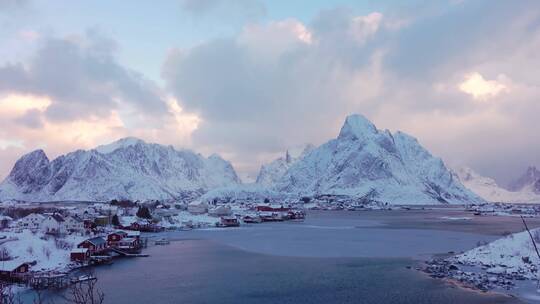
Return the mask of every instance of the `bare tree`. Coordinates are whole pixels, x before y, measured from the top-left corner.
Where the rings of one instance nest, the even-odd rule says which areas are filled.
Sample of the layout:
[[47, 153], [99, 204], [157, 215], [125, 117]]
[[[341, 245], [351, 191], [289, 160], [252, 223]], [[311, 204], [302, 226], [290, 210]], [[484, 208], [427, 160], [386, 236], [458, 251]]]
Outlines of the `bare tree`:
[[4, 282], [0, 281], [0, 304], [22, 304], [22, 299], [21, 301], [20, 296], [17, 296], [13, 291], [11, 285], [8, 284]]
[[97, 286], [97, 279], [91, 279], [89, 280], [83, 281], [72, 284], [68, 290], [68, 294], [65, 298], [69, 303], [78, 304], [100, 304], [104, 303], [105, 295]]
[[42, 250], [45, 255], [47, 258], [49, 260], [52, 253], [50, 248], [46, 247], [42, 247]]
[[0, 261], [7, 261], [12, 259], [12, 257], [10, 251], [5, 247], [0, 247]]

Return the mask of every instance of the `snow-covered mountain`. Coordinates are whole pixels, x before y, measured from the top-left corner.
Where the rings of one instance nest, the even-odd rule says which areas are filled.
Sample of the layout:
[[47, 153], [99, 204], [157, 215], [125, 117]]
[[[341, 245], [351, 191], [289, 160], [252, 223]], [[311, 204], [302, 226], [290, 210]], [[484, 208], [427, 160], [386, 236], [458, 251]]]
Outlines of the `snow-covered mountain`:
[[524, 190], [516, 191], [509, 191], [500, 187], [496, 182], [496, 181], [490, 178], [482, 176], [467, 167], [461, 167], [453, 169], [456, 175], [464, 186], [483, 198], [488, 201], [493, 202], [516, 203], [540, 203], [540, 195], [536, 194], [531, 191]]
[[314, 146], [309, 144], [305, 146], [305, 147], [299, 156], [292, 156], [287, 149], [286, 153], [284, 157], [280, 157], [266, 165], [261, 166], [259, 173], [256, 179], [256, 183], [263, 186], [270, 186], [283, 176], [294, 163], [300, 159], [301, 159], [315, 148]]
[[466, 203], [481, 202], [485, 201], [464, 187], [445, 166], [441, 159], [434, 157], [418, 143], [416, 139], [402, 132], [391, 133], [387, 130], [378, 130], [371, 122], [361, 115], [352, 115], [347, 117], [338, 137], [309, 152], [301, 159], [293, 163], [284, 175], [273, 184], [273, 188], [277, 191], [302, 195], [325, 194], [343, 194], [364, 197], [379, 201], [399, 204]]
[[206, 158], [189, 150], [176, 150], [171, 146], [148, 143], [136, 138], [124, 138], [112, 143], [89, 150], [78, 150], [58, 157], [50, 161], [43, 150], [37, 150], [23, 156], [17, 161], [9, 175], [0, 185], [0, 200], [13, 199], [31, 201], [57, 201], [68, 200], [95, 201], [115, 199], [162, 199], [178, 197], [190, 192], [203, 193], [214, 188], [238, 184], [241, 182], [231, 164], [217, 155]]
[[540, 195], [540, 172], [535, 166], [530, 166], [522, 176], [516, 180], [509, 184], [509, 190], [514, 191], [520, 191], [533, 192]]

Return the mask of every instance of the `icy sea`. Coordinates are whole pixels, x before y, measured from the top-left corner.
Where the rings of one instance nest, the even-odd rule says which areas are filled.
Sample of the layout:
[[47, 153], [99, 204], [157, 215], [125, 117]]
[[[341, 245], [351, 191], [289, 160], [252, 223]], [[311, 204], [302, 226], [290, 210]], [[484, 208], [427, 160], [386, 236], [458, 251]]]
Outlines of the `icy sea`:
[[[517, 231], [521, 229], [517, 218], [476, 218], [467, 213], [455, 210], [421, 210], [423, 211], [310, 212], [305, 222], [267, 223], [237, 228], [166, 232], [149, 236], [157, 238], [166, 237], [173, 241], [166, 246], [152, 246], [145, 250], [151, 257], [119, 260], [112, 265], [96, 268], [95, 273], [106, 296], [106, 303], [323, 303], [519, 303], [518, 299], [497, 294], [477, 292], [456, 287], [441, 280], [433, 279], [413, 269], [422, 261], [434, 255], [474, 248], [478, 241], [491, 241], [507, 231]], [[532, 222], [533, 227], [540, 223]]]

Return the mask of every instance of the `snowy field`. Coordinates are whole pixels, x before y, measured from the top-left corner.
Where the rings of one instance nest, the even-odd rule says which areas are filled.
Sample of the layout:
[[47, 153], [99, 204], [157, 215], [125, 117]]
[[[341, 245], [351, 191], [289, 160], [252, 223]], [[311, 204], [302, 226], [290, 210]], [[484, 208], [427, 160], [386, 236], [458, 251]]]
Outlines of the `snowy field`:
[[33, 233], [28, 230], [22, 230], [21, 232], [9, 231], [2, 231], [0, 235], [6, 237], [0, 241], [0, 248], [5, 248], [2, 250], [7, 250], [13, 259], [4, 262], [0, 262], [0, 266], [5, 267], [7, 262], [11, 264], [36, 263], [31, 267], [33, 271], [53, 271], [51, 270], [65, 271], [70, 261], [70, 250], [87, 237], [76, 235], [70, 235], [60, 238], [56, 238], [39, 233]]

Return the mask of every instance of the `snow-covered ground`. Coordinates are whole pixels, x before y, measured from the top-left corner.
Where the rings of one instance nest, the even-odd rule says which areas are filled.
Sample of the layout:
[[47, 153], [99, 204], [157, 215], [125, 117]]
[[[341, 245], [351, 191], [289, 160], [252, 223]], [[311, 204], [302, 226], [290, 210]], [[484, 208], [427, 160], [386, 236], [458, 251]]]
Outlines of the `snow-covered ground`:
[[[540, 261], [535, 251], [534, 246], [528, 233], [525, 231], [509, 235], [487, 244], [468, 251], [453, 258], [453, 260], [468, 265], [482, 266], [487, 269], [487, 273], [502, 273], [509, 274], [517, 273], [522, 275], [529, 279], [537, 278], [536, 271]], [[536, 242], [540, 243], [540, 228], [530, 230]]]
[[515, 191], [510, 191], [499, 186], [494, 179], [482, 176], [471, 169], [467, 167], [460, 167], [453, 169], [453, 171], [463, 185], [487, 201], [492, 202], [517, 203], [540, 203], [540, 195], [535, 193], [528, 188]]
[[70, 262], [70, 251], [79, 243], [88, 237], [78, 235], [70, 235], [60, 238], [56, 238], [39, 233], [33, 233], [27, 229], [21, 232], [9, 231], [4, 231], [0, 232], [0, 236], [5, 236], [5, 239], [0, 240], [0, 250], [7, 249], [12, 259], [8, 261], [0, 262], [0, 266], [7, 266], [7, 263], [14, 264], [18, 264], [36, 262], [36, 264], [31, 266], [31, 271], [40, 271], [65, 270]]
[[182, 211], [177, 215], [172, 217], [168, 220], [161, 220], [160, 225], [166, 228], [169, 228], [185, 226], [186, 223], [191, 223], [195, 227], [206, 227], [210, 226], [214, 227], [218, 223], [220, 222], [220, 217], [213, 217], [208, 215], [207, 213], [203, 214], [192, 214], [186, 211]]

